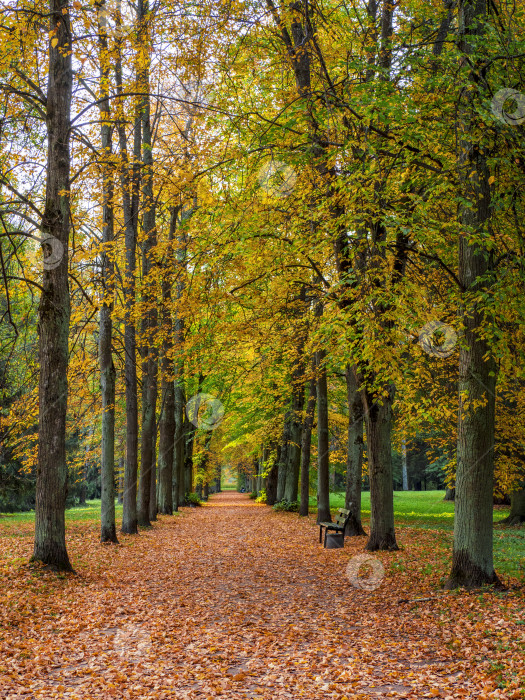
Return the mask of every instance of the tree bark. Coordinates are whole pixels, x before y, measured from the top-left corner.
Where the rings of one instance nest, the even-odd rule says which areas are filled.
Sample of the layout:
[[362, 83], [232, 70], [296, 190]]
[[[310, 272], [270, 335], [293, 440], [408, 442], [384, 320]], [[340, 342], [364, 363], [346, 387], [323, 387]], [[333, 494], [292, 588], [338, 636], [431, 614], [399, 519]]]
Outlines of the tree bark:
[[369, 539], [365, 547], [367, 551], [386, 550], [398, 550], [394, 528], [393, 483], [391, 448], [392, 406], [394, 389], [391, 385], [388, 397], [380, 397], [365, 390], [362, 392], [366, 426], [368, 464], [370, 488], [371, 511]]
[[331, 522], [329, 496], [330, 498], [329, 479], [329, 436], [328, 413], [328, 394], [326, 368], [324, 361], [327, 353], [323, 350], [316, 351], [316, 361], [317, 383], [316, 387], [317, 397], [317, 426], [318, 448], [318, 477], [317, 500], [317, 522]]
[[175, 441], [173, 459], [173, 503], [179, 507], [183, 505], [186, 492], [185, 475], [185, 400], [184, 389], [182, 385], [182, 375], [183, 371], [179, 360], [177, 372], [177, 376], [174, 381], [175, 424]]
[[316, 403], [316, 388], [315, 365], [315, 357], [312, 363], [312, 374], [309, 384], [309, 389], [301, 441], [301, 464], [300, 475], [301, 485], [300, 498], [299, 515], [304, 516], [308, 516], [309, 512], [309, 485], [310, 473], [311, 445], [312, 429], [314, 420]]
[[[116, 375], [112, 350], [112, 338], [113, 334], [112, 317], [114, 290], [114, 267], [110, 253], [114, 238], [113, 193], [114, 194], [112, 166], [105, 160], [102, 169], [102, 188], [103, 210], [101, 269], [103, 296], [100, 310], [99, 331], [99, 352], [100, 382], [102, 406], [101, 453], [101, 542], [119, 543], [116, 532], [115, 513], [115, 395]], [[112, 127], [110, 121], [109, 83], [110, 73], [106, 27], [102, 21], [103, 14], [98, 11], [98, 20], [101, 73], [101, 88], [102, 98], [99, 104], [101, 120], [101, 145], [104, 156], [108, 158], [112, 155]], [[99, 7], [104, 5], [104, 0]]]
[[119, 505], [123, 504], [124, 479], [124, 459], [121, 455], [119, 462], [119, 471], [118, 486], [118, 490], [117, 501]]
[[[65, 507], [67, 490], [66, 437], [68, 346], [70, 311], [70, 297], [68, 281], [68, 252], [70, 225], [70, 138], [71, 124], [70, 111], [73, 75], [72, 70], [70, 8], [68, 0], [49, 0], [50, 29], [53, 33], [49, 39], [49, 68], [46, 111], [47, 138], [48, 142], [45, 205], [41, 226], [45, 258], [39, 312], [39, 422], [34, 549], [32, 559], [59, 570], [71, 570], [65, 539]], [[45, 263], [57, 257], [57, 251], [61, 260]]]
[[307, 333], [307, 329], [304, 318], [306, 311], [306, 286], [303, 285], [296, 301], [298, 308], [295, 314], [297, 316], [295, 334], [296, 345], [291, 377], [292, 387], [292, 401], [290, 415], [290, 429], [289, 444], [287, 454], [284, 496], [284, 500], [291, 502], [296, 502], [298, 498], [298, 490], [301, 459], [302, 417], [305, 397], [304, 386], [305, 369], [304, 356], [304, 349]]
[[279, 444], [276, 448], [276, 452], [275, 457], [271, 466], [267, 477], [266, 490], [267, 499], [266, 500], [267, 505], [272, 506], [277, 502], [277, 491], [278, 475], [281, 456], [281, 447]]
[[522, 488], [511, 493], [511, 508], [509, 516], [505, 520], [501, 521], [511, 526], [519, 525], [525, 522], [525, 488]]
[[285, 416], [280, 453], [280, 461], [278, 466], [277, 479], [277, 483], [276, 502], [280, 502], [284, 499], [286, 480], [286, 471], [288, 459], [288, 454], [290, 438], [291, 424], [291, 418], [290, 411], [288, 411]]
[[[140, 107], [136, 108], [133, 139], [133, 159], [130, 165], [128, 155], [125, 119], [120, 98], [117, 102], [117, 125], [121, 163], [121, 172], [122, 202], [125, 231], [124, 315], [125, 385], [126, 411], [126, 456], [124, 476], [123, 515], [121, 531], [126, 534], [138, 534], [137, 511], [138, 439], [138, 406], [136, 356], [136, 332], [133, 317], [135, 302], [135, 279], [137, 230], [140, 184], [141, 124]], [[119, 97], [123, 95], [122, 72], [121, 40], [119, 40], [115, 69], [116, 92]]]
[[173, 487], [173, 469], [175, 460], [176, 438], [174, 370], [173, 353], [173, 327], [170, 309], [171, 297], [171, 277], [168, 272], [171, 268], [172, 262], [172, 243], [175, 234], [177, 215], [177, 208], [173, 207], [171, 212], [168, 249], [166, 270], [162, 285], [162, 297], [163, 301], [162, 310], [163, 331], [164, 337], [161, 362], [161, 390], [162, 402], [160, 424], [159, 447], [159, 489], [158, 498], [159, 512], [170, 516], [178, 507], [178, 479], [175, 500], [173, 496]]
[[152, 453], [152, 457], [150, 477], [150, 486], [149, 509], [149, 518], [151, 522], [157, 521], [158, 508], [157, 501], [157, 463], [156, 456], [157, 458], [156, 447], [156, 427], [155, 429]]
[[403, 491], [409, 491], [408, 480], [408, 470], [407, 453], [406, 440], [403, 436], [401, 443], [402, 459], [402, 487]]
[[459, 214], [462, 231], [459, 240], [459, 281], [463, 291], [460, 312], [463, 330], [459, 361], [459, 400], [454, 540], [451, 573], [445, 585], [449, 589], [459, 587], [476, 588], [486, 584], [500, 584], [493, 566], [493, 498], [496, 362], [482, 329], [493, 322], [483, 309], [483, 298], [494, 280], [494, 266], [491, 248], [489, 171], [485, 154], [472, 136], [479, 124], [474, 105], [478, 98], [479, 76], [467, 66], [477, 65], [477, 44], [484, 34], [488, 13], [487, 0], [460, 0], [459, 7], [460, 50], [464, 57], [463, 71], [467, 70], [458, 119], [459, 146], [458, 161], [462, 191]]
[[150, 43], [148, 20], [149, 5], [148, 0], [138, 0], [137, 15], [139, 38], [147, 53], [144, 64], [140, 69], [137, 82], [144, 94], [141, 105], [143, 182], [142, 190], [143, 222], [144, 241], [142, 251], [142, 261], [144, 292], [143, 297], [144, 308], [142, 323], [142, 419], [141, 442], [141, 464], [139, 484], [139, 496], [138, 525], [146, 527], [150, 525], [150, 511], [152, 472], [155, 456], [156, 435], [157, 369], [157, 352], [153, 340], [158, 318], [154, 285], [154, 253], [157, 241], [156, 230], [156, 208], [153, 187], [153, 158], [150, 113], [149, 83]]
[[361, 498], [363, 451], [363, 408], [361, 396], [354, 371], [352, 367], [347, 366], [345, 374], [346, 378], [349, 413], [346, 474], [345, 508], [350, 510], [351, 518], [346, 530], [345, 534], [351, 536], [366, 535], [361, 522]]

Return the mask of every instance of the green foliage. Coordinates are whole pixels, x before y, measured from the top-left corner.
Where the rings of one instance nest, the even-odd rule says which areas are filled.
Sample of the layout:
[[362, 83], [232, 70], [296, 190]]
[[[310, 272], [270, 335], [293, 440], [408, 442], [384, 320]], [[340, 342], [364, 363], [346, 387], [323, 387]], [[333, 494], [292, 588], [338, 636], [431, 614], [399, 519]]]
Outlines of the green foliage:
[[202, 501], [196, 493], [193, 492], [186, 495], [184, 499], [184, 505], [187, 506], [200, 506], [202, 505]]
[[273, 510], [279, 512], [298, 512], [299, 508], [299, 503], [296, 501], [291, 502], [286, 500], [282, 500], [273, 506]]
[[0, 464], [0, 512], [9, 513], [7, 512], [25, 511], [34, 508], [35, 500], [35, 480], [33, 475], [24, 473], [19, 464], [15, 461], [8, 461]]
[[257, 491], [254, 491], [250, 493], [249, 496], [250, 499], [255, 500], [257, 499]]
[[262, 489], [259, 493], [259, 496], [255, 499], [256, 503], [266, 503], [267, 497], [266, 490]]

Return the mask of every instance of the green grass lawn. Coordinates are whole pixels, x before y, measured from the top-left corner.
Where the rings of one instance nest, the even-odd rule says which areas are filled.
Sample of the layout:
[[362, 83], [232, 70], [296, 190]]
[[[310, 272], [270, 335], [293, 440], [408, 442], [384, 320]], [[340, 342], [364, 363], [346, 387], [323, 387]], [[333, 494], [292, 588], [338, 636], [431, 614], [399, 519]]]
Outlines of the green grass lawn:
[[[66, 522], [95, 522], [100, 520], [100, 500], [87, 501], [85, 506], [67, 509], [65, 514]], [[0, 534], [10, 534], [5, 531], [12, 530], [12, 535], [16, 534], [17, 527], [24, 524], [33, 525], [35, 514], [33, 510], [28, 512], [0, 514]], [[122, 505], [116, 504], [116, 517], [118, 522], [121, 518], [122, 514]], [[27, 533], [27, 527], [23, 532]]]
[[[444, 533], [443, 546], [450, 547], [454, 521], [454, 502], [444, 501], [444, 491], [395, 491], [394, 496], [394, 508], [396, 528], [419, 528], [439, 530]], [[523, 578], [525, 571], [525, 528], [507, 528], [497, 523], [508, 515], [509, 508], [497, 507], [494, 511], [494, 557], [496, 570], [503, 574]], [[370, 514], [370, 493], [365, 491], [362, 495], [362, 513], [365, 526]], [[330, 497], [330, 505], [333, 510], [344, 506], [344, 493], [332, 493]], [[310, 499], [310, 506], [314, 511], [316, 503], [315, 497]]]

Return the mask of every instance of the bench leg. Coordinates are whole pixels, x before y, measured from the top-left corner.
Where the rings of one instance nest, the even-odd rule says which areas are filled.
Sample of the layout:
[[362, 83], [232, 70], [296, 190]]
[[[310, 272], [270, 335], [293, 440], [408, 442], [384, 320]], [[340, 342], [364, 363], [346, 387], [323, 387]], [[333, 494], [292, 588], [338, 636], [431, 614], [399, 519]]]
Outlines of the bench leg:
[[320, 526], [319, 541], [320, 544], [322, 541], [322, 526]]

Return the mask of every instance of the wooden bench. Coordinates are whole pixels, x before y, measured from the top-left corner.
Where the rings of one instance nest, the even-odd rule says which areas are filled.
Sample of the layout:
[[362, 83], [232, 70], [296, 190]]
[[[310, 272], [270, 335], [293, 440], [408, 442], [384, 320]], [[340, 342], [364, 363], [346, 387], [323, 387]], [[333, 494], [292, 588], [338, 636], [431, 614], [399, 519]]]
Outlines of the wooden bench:
[[326, 538], [329, 531], [333, 531], [341, 535], [343, 539], [343, 547], [344, 545], [344, 534], [351, 517], [350, 510], [342, 508], [338, 510], [335, 522], [323, 522], [319, 524], [320, 528], [319, 538], [319, 542], [322, 543], [322, 533], [324, 527], [325, 531], [324, 547], [326, 547]]

